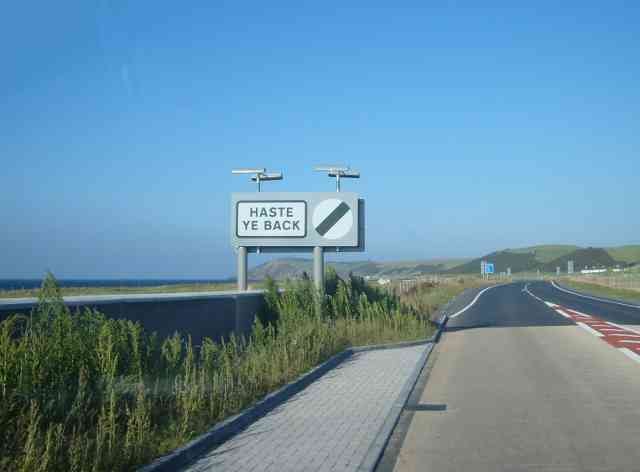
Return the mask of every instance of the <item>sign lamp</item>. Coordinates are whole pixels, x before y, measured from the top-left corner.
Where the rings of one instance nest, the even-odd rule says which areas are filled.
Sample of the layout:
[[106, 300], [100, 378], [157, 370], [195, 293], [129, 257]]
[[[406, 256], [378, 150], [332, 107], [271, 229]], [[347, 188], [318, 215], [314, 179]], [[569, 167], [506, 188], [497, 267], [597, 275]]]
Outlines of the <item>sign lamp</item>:
[[320, 172], [326, 172], [329, 177], [336, 177], [336, 191], [340, 193], [340, 182], [341, 178], [360, 178], [360, 173], [356, 171], [350, 169], [349, 166], [329, 165], [323, 165], [319, 166], [315, 166], [314, 170]]
[[261, 190], [261, 182], [265, 181], [269, 181], [282, 180], [284, 175], [280, 172], [266, 172], [266, 168], [240, 168], [238, 169], [233, 169], [231, 174], [247, 174], [252, 175], [251, 180], [257, 183], [257, 191], [260, 192]]

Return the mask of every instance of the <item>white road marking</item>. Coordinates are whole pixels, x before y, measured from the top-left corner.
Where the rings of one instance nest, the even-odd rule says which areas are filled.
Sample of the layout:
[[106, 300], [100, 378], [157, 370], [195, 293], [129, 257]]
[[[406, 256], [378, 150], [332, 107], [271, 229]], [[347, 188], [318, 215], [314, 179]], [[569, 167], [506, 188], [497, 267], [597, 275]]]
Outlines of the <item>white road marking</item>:
[[627, 307], [638, 309], [640, 309], [640, 306], [606, 299], [585, 295], [580, 293], [568, 290], [561, 287], [556, 284], [555, 281], [551, 281], [552, 286], [561, 291], [577, 296], [606, 303], [609, 303]]
[[592, 316], [593, 315], [586, 314], [581, 312], [577, 310], [571, 309], [567, 309], [581, 316], [588, 317], [586, 318], [591, 318]]
[[627, 327], [626, 327], [623, 325], [618, 324], [609, 321], [607, 323], [613, 326], [635, 333], [640, 335], [640, 331]]
[[587, 325], [582, 322], [577, 321], [576, 324], [585, 330], [589, 332], [593, 335], [597, 337], [602, 337], [605, 336], [601, 333], [593, 329]]
[[564, 311], [560, 309], [556, 309], [555, 311], [564, 317], [570, 319], [572, 319], [572, 317], [568, 314], [564, 312]]
[[554, 308], [557, 305], [553, 304], [552, 304], [538, 297], [531, 292], [528, 288], [529, 284], [527, 282], [524, 287], [523, 292], [527, 293], [529, 295], [539, 301], [546, 304], [550, 307]]
[[619, 348], [618, 350], [633, 360], [637, 361], [636, 362], [640, 363], [640, 355], [637, 354], [630, 350], [626, 348]]
[[[603, 338], [613, 336], [627, 337], [633, 339], [620, 339], [616, 342], [635, 344], [640, 344], [640, 337], [640, 331], [635, 330], [609, 321], [602, 320], [602, 323], [592, 324], [592, 326], [612, 326], [619, 329], [603, 328], [598, 328], [604, 331], [617, 331], [617, 333], [602, 333], [594, 329], [583, 322], [577, 320], [582, 319], [585, 321], [593, 321], [592, 315], [586, 314], [551, 303], [540, 298], [535, 295], [528, 290], [528, 284], [526, 284], [523, 291], [527, 293], [534, 298], [544, 303], [560, 315], [573, 321], [581, 328], [596, 337]], [[629, 358], [640, 363], [640, 355], [625, 347], [619, 347], [614, 349], [616, 349], [624, 354]], [[612, 303], [617, 303], [606, 300], [602, 300], [570, 292], [558, 287], [553, 281], [552, 283], [557, 289], [579, 296]], [[570, 315], [563, 310], [571, 311], [574, 315]], [[623, 305], [638, 308], [637, 306], [622, 304]], [[620, 333], [619, 330], [625, 331], [627, 333]], [[595, 320], [600, 321], [597, 317]], [[631, 332], [636, 334], [629, 334]]]
[[466, 306], [454, 314], [448, 317], [451, 319], [456, 317], [463, 313], [477, 302], [481, 295], [487, 291], [493, 288], [500, 286], [501, 285], [495, 285], [486, 288], [480, 291], [472, 301]]

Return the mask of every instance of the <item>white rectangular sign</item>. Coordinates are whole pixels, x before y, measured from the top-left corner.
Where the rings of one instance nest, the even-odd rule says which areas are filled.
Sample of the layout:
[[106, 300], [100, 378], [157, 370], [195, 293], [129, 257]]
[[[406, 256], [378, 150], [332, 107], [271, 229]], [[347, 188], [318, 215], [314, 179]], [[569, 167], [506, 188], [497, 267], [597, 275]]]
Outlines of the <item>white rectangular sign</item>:
[[236, 216], [236, 237], [273, 238], [302, 238], [306, 237], [307, 222], [306, 217], [307, 210], [305, 201], [238, 201]]

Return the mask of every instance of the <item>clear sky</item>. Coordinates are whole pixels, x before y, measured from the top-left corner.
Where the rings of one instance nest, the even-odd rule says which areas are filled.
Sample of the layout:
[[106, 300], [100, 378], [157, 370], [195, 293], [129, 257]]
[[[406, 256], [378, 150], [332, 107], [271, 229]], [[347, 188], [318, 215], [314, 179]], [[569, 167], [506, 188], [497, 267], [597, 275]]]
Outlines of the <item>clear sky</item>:
[[531, 2], [527, 8], [510, 1], [479, 7], [479, 2], [229, 2], [85, 1], [36, 2], [27, 0], [5, 4], [0, 19], [0, 160], [0, 277], [40, 277], [47, 268], [60, 277], [224, 277], [234, 274], [234, 257], [229, 241], [229, 193], [254, 188], [243, 178], [230, 176], [232, 167], [257, 165], [285, 172], [285, 180], [268, 186], [281, 191], [332, 190], [331, 181], [311, 170], [315, 164], [346, 163], [362, 172], [362, 180], [344, 183], [367, 199], [367, 252], [344, 258], [405, 259], [479, 255], [496, 249], [542, 243], [613, 245], [640, 242], [640, 2]]

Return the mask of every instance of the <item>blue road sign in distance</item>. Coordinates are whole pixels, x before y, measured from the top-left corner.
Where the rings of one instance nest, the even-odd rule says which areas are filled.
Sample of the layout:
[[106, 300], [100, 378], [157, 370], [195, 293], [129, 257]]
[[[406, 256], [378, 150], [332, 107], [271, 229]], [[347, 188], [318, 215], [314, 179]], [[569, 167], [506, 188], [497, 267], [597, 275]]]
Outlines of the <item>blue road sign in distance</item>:
[[485, 266], [485, 273], [489, 274], [493, 274], [494, 272], [494, 264], [492, 263], [486, 263]]

